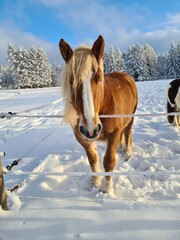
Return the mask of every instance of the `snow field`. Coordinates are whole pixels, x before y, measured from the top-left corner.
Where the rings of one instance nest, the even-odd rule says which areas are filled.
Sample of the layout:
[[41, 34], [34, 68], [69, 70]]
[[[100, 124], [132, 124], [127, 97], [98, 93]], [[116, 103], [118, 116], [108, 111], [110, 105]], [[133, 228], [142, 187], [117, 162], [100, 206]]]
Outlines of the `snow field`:
[[[74, 138], [71, 128], [67, 125], [63, 124], [61, 119], [33, 118], [13, 118], [9, 120], [0, 120], [0, 150], [7, 153], [3, 160], [3, 166], [10, 164], [13, 160], [23, 157], [18, 166], [14, 167], [13, 171], [4, 176], [7, 189], [20, 183], [21, 187], [12, 193], [8, 192], [8, 203], [10, 211], [6, 212], [0, 211], [1, 218], [0, 231], [0, 239], [53, 239], [138, 239], [179, 239], [180, 233], [180, 174], [180, 132], [172, 126], [167, 123], [166, 117], [152, 116], [154, 117], [136, 117], [133, 128], [133, 155], [128, 162], [124, 162], [119, 152], [116, 153], [117, 162], [114, 172], [127, 173], [127, 175], [113, 176], [115, 194], [103, 194], [97, 190], [90, 188], [90, 168], [84, 151]], [[61, 91], [57, 88], [46, 89], [2, 91], [0, 105], [0, 112], [16, 112], [39, 106], [55, 100], [61, 97]], [[137, 113], [158, 113], [166, 111], [165, 90], [169, 80], [145, 82], [137, 82], [139, 97]], [[53, 115], [63, 113], [63, 103], [61, 102], [55, 105], [33, 111], [28, 114]], [[102, 163], [105, 147], [104, 143], [98, 143], [98, 147], [101, 169], [103, 171]], [[29, 172], [27, 176], [20, 173], [24, 171]], [[69, 173], [84, 173], [76, 176]], [[166, 174], [157, 174], [162, 172]], [[54, 174], [59, 172], [60, 175]], [[30, 174], [31, 170], [34, 174]]]

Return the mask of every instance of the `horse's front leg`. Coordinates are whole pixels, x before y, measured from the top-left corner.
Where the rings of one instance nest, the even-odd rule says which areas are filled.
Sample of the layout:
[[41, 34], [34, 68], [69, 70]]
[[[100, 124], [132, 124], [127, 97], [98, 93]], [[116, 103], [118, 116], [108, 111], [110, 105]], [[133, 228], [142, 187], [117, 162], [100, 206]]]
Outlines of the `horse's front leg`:
[[[91, 141], [87, 141], [83, 138], [81, 136], [78, 131], [75, 130], [74, 133], [76, 138], [81, 145], [82, 145], [86, 152], [87, 156], [92, 172], [99, 172], [99, 160], [95, 142]], [[101, 181], [101, 177], [99, 176], [92, 176], [91, 183], [91, 187], [99, 188]]]
[[[114, 168], [116, 161], [115, 157], [116, 151], [120, 138], [120, 134], [118, 130], [111, 134], [110, 134], [107, 140], [107, 147], [103, 162], [104, 168], [106, 172], [112, 172]], [[104, 179], [103, 185], [102, 186], [101, 191], [105, 193], [109, 193], [113, 192], [114, 193], [113, 187], [113, 183], [112, 178], [111, 176], [106, 176]]]
[[[93, 142], [88, 146], [83, 147], [85, 148], [89, 163], [91, 167], [92, 172], [99, 172], [99, 160], [95, 142]], [[101, 181], [101, 177], [99, 176], [92, 176], [91, 185], [92, 187], [99, 188]]]

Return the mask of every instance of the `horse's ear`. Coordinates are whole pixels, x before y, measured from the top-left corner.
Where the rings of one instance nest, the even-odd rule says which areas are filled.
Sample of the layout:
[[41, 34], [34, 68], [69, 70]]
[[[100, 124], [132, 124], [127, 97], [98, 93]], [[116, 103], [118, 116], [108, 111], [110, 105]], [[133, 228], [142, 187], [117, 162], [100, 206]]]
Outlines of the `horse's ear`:
[[61, 39], [59, 42], [59, 49], [62, 56], [65, 62], [68, 63], [68, 62], [72, 56], [73, 55], [73, 51], [71, 47], [63, 40], [65, 39]]
[[100, 35], [96, 41], [94, 43], [92, 49], [92, 51], [98, 62], [100, 62], [101, 58], [102, 58], [104, 51], [104, 47], [105, 45], [103, 37]]

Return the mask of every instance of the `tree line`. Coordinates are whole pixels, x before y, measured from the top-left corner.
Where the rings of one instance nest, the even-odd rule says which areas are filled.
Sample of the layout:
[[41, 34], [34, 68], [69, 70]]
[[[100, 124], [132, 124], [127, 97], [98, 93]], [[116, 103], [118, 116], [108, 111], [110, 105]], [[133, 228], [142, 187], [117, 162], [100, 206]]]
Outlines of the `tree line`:
[[156, 54], [152, 47], [148, 44], [140, 44], [132, 45], [128, 48], [127, 53], [119, 51], [121, 49], [115, 49], [111, 45], [109, 52], [104, 52], [104, 72], [109, 73], [115, 71], [124, 71], [128, 73], [133, 77], [135, 81], [145, 81], [159, 79], [167, 79], [176, 78], [180, 77], [180, 43], [177, 44], [177, 46], [173, 43], [172, 43], [168, 52], [160, 54]]
[[[137, 81], [143, 81], [159, 79], [167, 79], [180, 77], [180, 42], [176, 45], [172, 43], [168, 52], [160, 54], [156, 54], [152, 47], [148, 44], [138, 44], [129, 46], [127, 52], [123, 52], [118, 48], [110, 47], [109, 51], [105, 51], [103, 56], [104, 66], [104, 74], [116, 71], [123, 71], [128, 73]], [[37, 88], [55, 86], [60, 86], [60, 76], [63, 64], [57, 65], [56, 63], [50, 64], [44, 50], [41, 48], [32, 47], [28, 50], [21, 46], [15, 49], [12, 44], [8, 44], [8, 55], [7, 64], [3, 65], [0, 65], [0, 87], [5, 89], [12, 88], [16, 89], [21, 88]]]
[[45, 51], [41, 48], [32, 47], [28, 50], [21, 46], [18, 47], [18, 49], [15, 49], [12, 44], [9, 44], [7, 54], [8, 52], [8, 57], [7, 61], [8, 63], [4, 65], [0, 65], [0, 87], [6, 89], [11, 88], [15, 89], [24, 88], [38, 88], [56, 86], [60, 86], [60, 76], [62, 65], [58, 66], [56, 63], [50, 64], [46, 55]]

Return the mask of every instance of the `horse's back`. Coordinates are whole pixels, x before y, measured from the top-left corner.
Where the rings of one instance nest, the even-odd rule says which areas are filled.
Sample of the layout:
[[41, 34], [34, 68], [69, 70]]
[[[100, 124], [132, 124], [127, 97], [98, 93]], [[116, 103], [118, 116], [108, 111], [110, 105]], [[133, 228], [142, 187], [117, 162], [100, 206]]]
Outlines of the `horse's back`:
[[115, 82], [120, 82], [118, 81], [122, 82], [126, 81], [127, 82], [134, 82], [134, 81], [131, 76], [124, 72], [113, 72], [111, 73], [105, 74], [105, 78]]
[[111, 72], [113, 73], [106, 74], [105, 77], [106, 81], [110, 83], [110, 85], [114, 85], [116, 88], [117, 86], [125, 89], [129, 87], [130, 88], [132, 88], [133, 92], [137, 93], [136, 86], [134, 81], [132, 77], [126, 73], [122, 72]]

